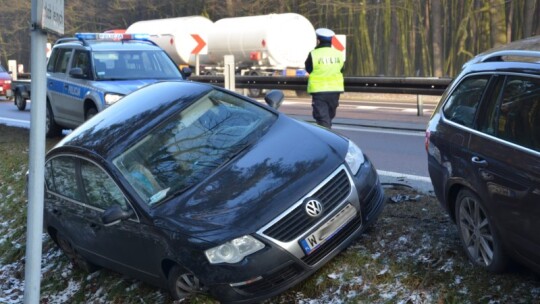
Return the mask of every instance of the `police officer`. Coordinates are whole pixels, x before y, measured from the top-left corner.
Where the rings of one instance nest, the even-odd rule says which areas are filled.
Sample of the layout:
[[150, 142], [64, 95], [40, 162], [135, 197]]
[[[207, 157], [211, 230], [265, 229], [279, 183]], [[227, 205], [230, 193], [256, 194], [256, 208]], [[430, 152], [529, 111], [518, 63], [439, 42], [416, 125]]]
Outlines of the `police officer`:
[[309, 73], [308, 86], [307, 90], [312, 96], [312, 101], [313, 117], [318, 124], [327, 128], [331, 128], [332, 124], [332, 120], [336, 114], [336, 110], [339, 104], [340, 93], [344, 92], [344, 80], [342, 72], [344, 64], [344, 57], [343, 53], [331, 47], [331, 43], [332, 37], [336, 35], [332, 30], [325, 28], [318, 28], [316, 32], [318, 43], [315, 49], [311, 51], [305, 62], [306, 71]]

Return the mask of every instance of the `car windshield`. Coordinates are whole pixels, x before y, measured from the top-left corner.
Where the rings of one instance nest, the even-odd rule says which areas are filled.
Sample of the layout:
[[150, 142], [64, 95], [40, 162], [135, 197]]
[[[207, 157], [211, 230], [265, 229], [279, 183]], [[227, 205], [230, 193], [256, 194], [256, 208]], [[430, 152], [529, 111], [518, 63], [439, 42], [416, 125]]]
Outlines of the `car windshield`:
[[0, 65], [0, 72], [6, 72], [6, 70], [2, 67], [4, 66]]
[[259, 139], [273, 123], [277, 116], [273, 113], [257, 105], [218, 90], [213, 90], [171, 118], [161, 124], [129, 149], [113, 160], [114, 164], [143, 200], [150, 205], [165, 201], [167, 198], [183, 192], [200, 182], [218, 168], [232, 159]]
[[153, 79], [181, 79], [181, 75], [179, 70], [167, 55], [163, 51], [157, 50], [132, 50], [128, 51], [93, 51], [93, 59], [95, 67], [96, 80], [119, 80], [142, 79], [152, 78]]

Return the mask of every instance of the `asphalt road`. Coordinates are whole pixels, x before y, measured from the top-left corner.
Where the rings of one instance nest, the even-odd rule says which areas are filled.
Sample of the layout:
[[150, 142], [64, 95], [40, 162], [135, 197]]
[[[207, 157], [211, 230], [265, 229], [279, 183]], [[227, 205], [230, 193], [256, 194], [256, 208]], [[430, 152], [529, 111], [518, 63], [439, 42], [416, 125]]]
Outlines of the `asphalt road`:
[[[352, 96], [347, 96], [341, 99], [333, 129], [337, 133], [343, 134], [355, 142], [368, 156], [378, 170], [383, 182], [408, 184], [422, 191], [426, 192], [432, 190], [428, 175], [424, 145], [424, 132], [426, 124], [437, 102], [437, 97], [426, 97], [423, 103], [423, 115], [418, 115], [418, 109], [416, 96], [401, 95], [375, 95], [359, 94]], [[0, 123], [21, 127], [29, 127], [31, 101], [25, 111], [18, 111], [13, 102], [0, 98]], [[309, 98], [287, 97], [280, 109], [280, 111], [298, 119], [308, 121], [314, 121], [311, 117], [311, 102]]]

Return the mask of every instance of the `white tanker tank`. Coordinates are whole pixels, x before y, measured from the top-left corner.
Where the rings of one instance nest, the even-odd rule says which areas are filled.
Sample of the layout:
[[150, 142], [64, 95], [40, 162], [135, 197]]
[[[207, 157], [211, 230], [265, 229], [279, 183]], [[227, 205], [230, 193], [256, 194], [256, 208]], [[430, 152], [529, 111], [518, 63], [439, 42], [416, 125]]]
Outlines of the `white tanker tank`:
[[192, 35], [197, 33], [207, 42], [207, 55], [201, 53], [198, 63], [208, 70], [223, 69], [224, 55], [233, 55], [237, 67], [243, 69], [249, 68], [254, 71], [261, 70], [270, 72], [274, 70], [282, 70], [286, 68], [303, 69], [305, 60], [310, 52], [316, 45], [316, 37], [314, 28], [310, 21], [301, 15], [293, 13], [285, 13], [283, 14], [274, 14], [220, 19], [214, 23], [205, 17], [199, 16], [194, 16], [140, 21], [133, 24], [125, 31], [129, 33], [146, 33], [152, 35], [151, 39], [168, 53], [177, 64], [195, 65], [195, 55], [191, 53], [197, 45]]
[[[198, 42], [193, 35], [197, 35], [204, 40], [213, 26], [213, 22], [207, 18], [200, 16], [183, 17], [137, 21], [127, 28], [126, 33], [143, 33], [151, 35], [150, 39], [167, 52], [172, 59], [179, 65], [195, 65], [196, 57], [192, 52], [198, 46]], [[199, 61], [207, 63], [205, 55], [201, 55]]]
[[222, 65], [224, 55], [234, 55], [234, 59], [237, 65], [241, 67], [252, 66], [278, 69], [291, 68], [304, 68], [304, 63], [309, 53], [316, 46], [316, 37], [314, 28], [310, 21], [301, 15], [293, 13], [285, 13], [243, 17], [227, 18], [216, 21], [208, 37], [208, 61]]

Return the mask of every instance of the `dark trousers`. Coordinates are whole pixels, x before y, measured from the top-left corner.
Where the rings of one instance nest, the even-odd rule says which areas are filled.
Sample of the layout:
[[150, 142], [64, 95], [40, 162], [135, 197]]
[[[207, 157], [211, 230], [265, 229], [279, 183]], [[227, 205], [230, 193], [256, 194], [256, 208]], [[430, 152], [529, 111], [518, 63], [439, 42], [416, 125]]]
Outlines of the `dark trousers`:
[[332, 125], [332, 120], [336, 114], [336, 110], [339, 104], [340, 93], [336, 92], [323, 92], [319, 93], [312, 93], [312, 101], [313, 117], [318, 125], [320, 125], [330, 129]]

